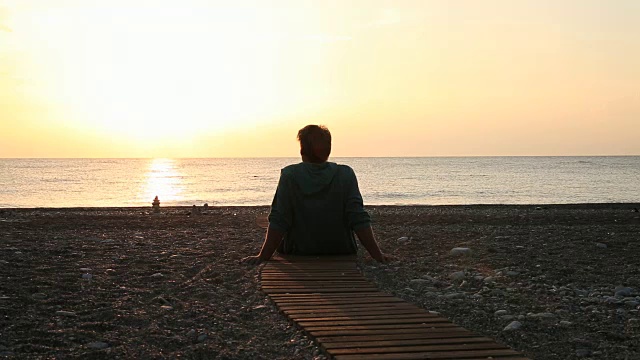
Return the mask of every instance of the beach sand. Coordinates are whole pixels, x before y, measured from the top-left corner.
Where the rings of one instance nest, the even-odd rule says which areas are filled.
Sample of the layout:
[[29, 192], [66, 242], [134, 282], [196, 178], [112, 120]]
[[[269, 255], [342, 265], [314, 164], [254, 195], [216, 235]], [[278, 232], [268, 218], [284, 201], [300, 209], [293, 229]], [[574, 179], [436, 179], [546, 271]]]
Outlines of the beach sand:
[[[269, 211], [267, 207], [211, 207], [204, 215], [190, 215], [191, 208], [163, 208], [161, 216], [152, 214], [150, 208], [0, 209], [0, 357], [123, 359], [156, 358], [237, 359], [324, 359], [320, 349], [276, 310], [257, 285], [258, 268], [239, 264], [240, 258], [258, 253], [265, 231], [256, 225], [256, 217]], [[640, 359], [640, 213], [633, 211], [639, 204], [591, 204], [587, 205], [490, 206], [368, 206], [381, 247], [401, 260], [389, 265], [378, 265], [361, 253], [359, 267], [381, 289], [430, 310], [437, 311], [463, 327], [515, 348], [533, 359]], [[453, 247], [471, 248], [470, 255], [451, 255]], [[518, 330], [503, 330], [515, 320], [522, 324]]]

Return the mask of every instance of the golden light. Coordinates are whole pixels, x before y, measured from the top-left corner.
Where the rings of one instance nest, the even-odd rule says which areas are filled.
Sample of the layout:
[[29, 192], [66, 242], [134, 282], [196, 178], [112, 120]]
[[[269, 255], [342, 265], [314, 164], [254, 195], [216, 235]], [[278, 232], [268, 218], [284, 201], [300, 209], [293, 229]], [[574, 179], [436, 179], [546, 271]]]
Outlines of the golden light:
[[155, 196], [159, 197], [161, 203], [173, 203], [184, 199], [182, 195], [183, 189], [181, 174], [176, 168], [175, 160], [167, 159], [150, 159], [148, 170], [145, 176], [145, 181], [143, 188], [139, 194], [138, 198], [140, 202], [151, 201]]
[[272, 68], [277, 56], [277, 41], [264, 33], [268, 27], [250, 14], [233, 12], [221, 13], [206, 7], [103, 7], [78, 7], [56, 11], [29, 12], [31, 18], [18, 22], [36, 25], [28, 30], [32, 38], [45, 38], [54, 43], [44, 48], [41, 44], [31, 50], [36, 53], [33, 67], [41, 72], [41, 96], [56, 104], [64, 104], [71, 115], [68, 120], [74, 128], [93, 129], [118, 138], [124, 137], [136, 141], [147, 141], [151, 138], [179, 138], [186, 140], [203, 132], [222, 131], [251, 123], [259, 113], [269, 112], [277, 91]]

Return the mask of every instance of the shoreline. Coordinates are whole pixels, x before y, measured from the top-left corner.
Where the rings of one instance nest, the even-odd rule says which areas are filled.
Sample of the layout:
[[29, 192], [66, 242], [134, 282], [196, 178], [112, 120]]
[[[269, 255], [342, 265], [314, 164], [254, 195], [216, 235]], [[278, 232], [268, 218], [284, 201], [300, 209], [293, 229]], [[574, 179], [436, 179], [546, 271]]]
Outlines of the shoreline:
[[[175, 357], [229, 359], [325, 359], [320, 349], [298, 329], [293, 327], [257, 287], [259, 268], [238, 264], [239, 259], [258, 252], [265, 232], [256, 225], [256, 217], [269, 212], [266, 206], [211, 206], [205, 215], [190, 216], [191, 207], [162, 207], [163, 216], [151, 216], [151, 207], [113, 208], [0, 208], [0, 308], [5, 316], [0, 319], [0, 358], [143, 358]], [[640, 213], [634, 212], [635, 203], [584, 204], [367, 206], [381, 248], [401, 260], [388, 265], [378, 265], [360, 251], [358, 265], [365, 276], [383, 291], [444, 316], [479, 335], [492, 337], [534, 359], [640, 359], [640, 256]], [[450, 254], [453, 247], [468, 247], [472, 253], [461, 257]], [[515, 320], [522, 324], [519, 330], [503, 330]]]
[[[385, 204], [365, 204], [365, 208], [437, 208], [442, 207], [447, 208], [468, 207], [473, 208], [496, 207], [542, 207], [553, 208], [558, 207], [577, 208], [622, 207], [629, 206], [632, 208], [640, 206], [640, 202], [601, 202], [591, 203], [546, 203], [524, 204], [438, 204], [434, 205], [422, 204], [405, 204], [401, 205]], [[151, 206], [80, 206], [58, 207], [48, 207], [0, 207], [0, 211], [103, 211], [126, 210], [146, 210], [151, 211]], [[216, 209], [237, 208], [261, 208], [270, 207], [270, 203], [261, 205], [209, 205], [210, 210]], [[193, 205], [171, 206], [161, 206], [161, 210], [180, 210], [191, 209]], [[198, 208], [202, 208], [201, 204]]]

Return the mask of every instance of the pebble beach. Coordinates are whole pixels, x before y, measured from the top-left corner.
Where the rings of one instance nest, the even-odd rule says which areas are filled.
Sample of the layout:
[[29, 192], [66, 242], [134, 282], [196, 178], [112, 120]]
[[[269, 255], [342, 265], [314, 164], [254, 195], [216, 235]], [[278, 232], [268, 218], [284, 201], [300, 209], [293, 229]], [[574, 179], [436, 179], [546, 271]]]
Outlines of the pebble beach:
[[[149, 208], [0, 209], [0, 358], [33, 359], [67, 358], [118, 359], [185, 358], [190, 359], [327, 359], [316, 343], [281, 315], [258, 286], [259, 267], [239, 264], [241, 258], [258, 253], [265, 232], [255, 222], [269, 211], [267, 206], [247, 207], [213, 207], [196, 213], [190, 207], [163, 207], [158, 215]], [[451, 321], [481, 335], [490, 336], [534, 359], [640, 359], [640, 204], [585, 204], [569, 205], [368, 206], [381, 248], [399, 259], [387, 265], [377, 264], [361, 251], [358, 264], [363, 273], [383, 291], [447, 317]]]

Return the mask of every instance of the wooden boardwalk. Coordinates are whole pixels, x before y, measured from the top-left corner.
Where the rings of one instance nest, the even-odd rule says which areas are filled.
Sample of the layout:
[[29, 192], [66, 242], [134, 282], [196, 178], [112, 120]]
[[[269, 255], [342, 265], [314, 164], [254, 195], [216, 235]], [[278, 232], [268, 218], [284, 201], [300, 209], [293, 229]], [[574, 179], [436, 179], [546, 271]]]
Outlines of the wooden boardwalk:
[[260, 277], [260, 285], [281, 311], [314, 338], [326, 352], [336, 360], [383, 359], [493, 359], [526, 360], [523, 355], [486, 337], [478, 336], [440, 316], [428, 312], [423, 309], [380, 291], [360, 273], [356, 266], [355, 257], [289, 257], [275, 257], [264, 265]]

